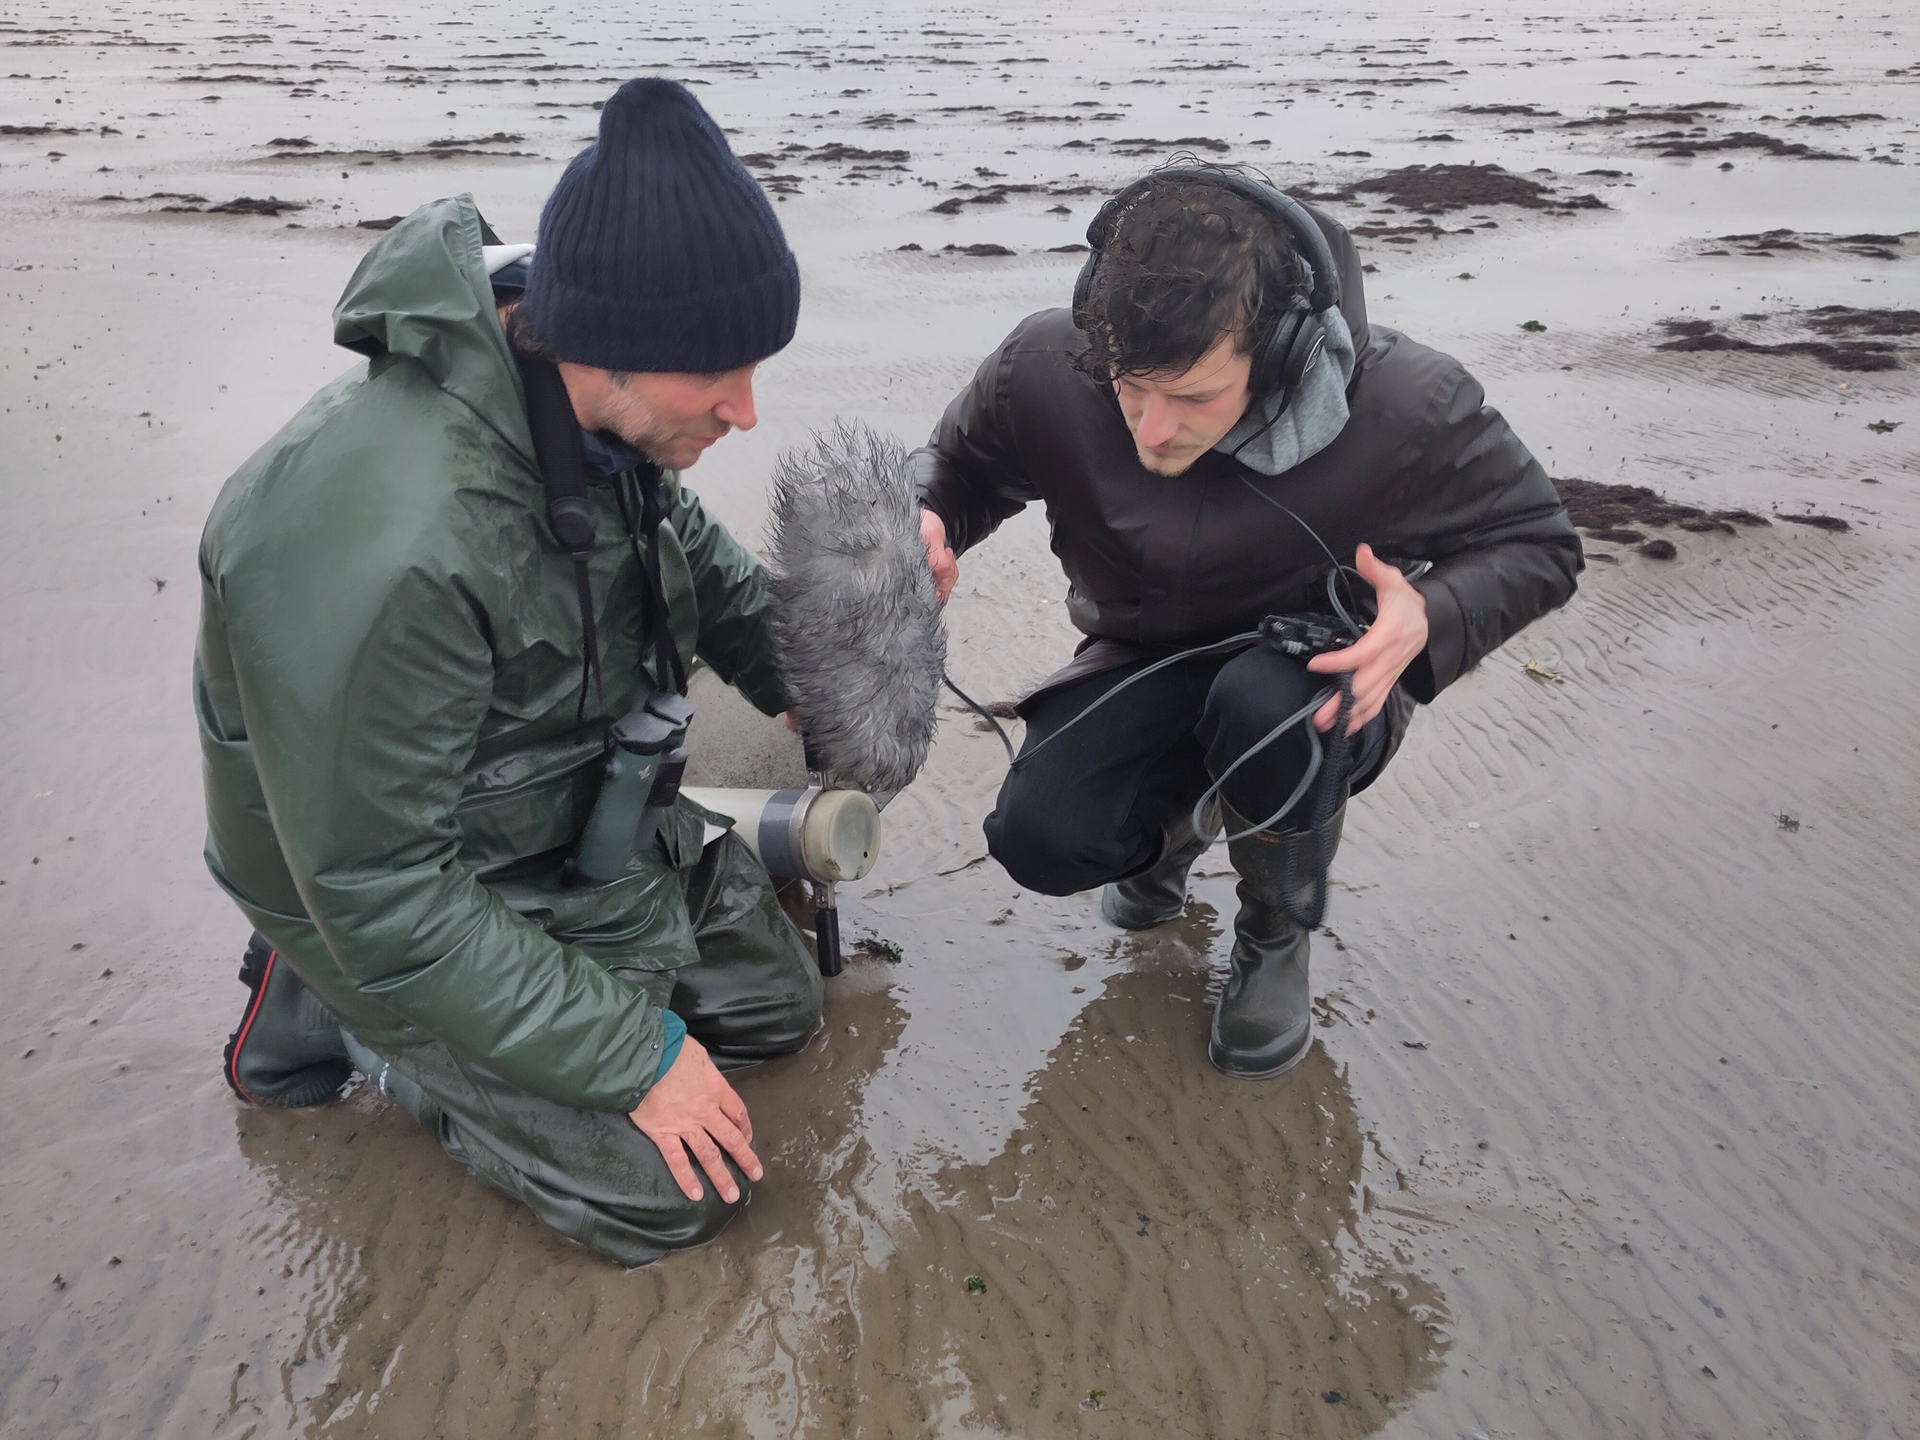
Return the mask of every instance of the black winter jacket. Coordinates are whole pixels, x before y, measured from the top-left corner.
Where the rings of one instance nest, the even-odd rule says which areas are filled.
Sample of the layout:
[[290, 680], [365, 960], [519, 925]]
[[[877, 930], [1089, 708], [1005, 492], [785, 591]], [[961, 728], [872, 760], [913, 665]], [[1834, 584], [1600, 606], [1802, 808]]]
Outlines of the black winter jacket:
[[1384, 327], [1368, 327], [1358, 257], [1344, 228], [1314, 211], [1343, 273], [1342, 310], [1356, 339], [1356, 368], [1348, 389], [1350, 419], [1334, 442], [1285, 473], [1267, 477], [1216, 451], [1175, 479], [1141, 467], [1115, 395], [1070, 364], [1084, 340], [1066, 310], [1043, 311], [1021, 322], [949, 407], [914, 463], [921, 502], [942, 519], [956, 554], [969, 549], [1030, 502], [1042, 501], [1069, 585], [1067, 604], [1073, 623], [1089, 637], [1072, 663], [1037, 693], [1131, 661], [1250, 630], [1266, 614], [1323, 609], [1328, 555], [1299, 524], [1251, 491], [1246, 482], [1293, 510], [1347, 563], [1362, 541], [1391, 563], [1432, 562], [1416, 585], [1427, 600], [1430, 641], [1400, 682], [1413, 698], [1425, 703], [1532, 620], [1568, 601], [1583, 563], [1579, 541], [1548, 476], [1458, 361]]

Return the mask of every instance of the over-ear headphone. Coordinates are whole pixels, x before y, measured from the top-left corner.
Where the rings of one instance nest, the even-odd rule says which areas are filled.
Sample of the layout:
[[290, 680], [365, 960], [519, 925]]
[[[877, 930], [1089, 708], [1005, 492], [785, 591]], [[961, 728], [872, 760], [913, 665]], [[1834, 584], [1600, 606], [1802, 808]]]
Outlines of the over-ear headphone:
[[1155, 171], [1113, 197], [1098, 212], [1085, 233], [1090, 250], [1074, 287], [1072, 316], [1082, 330], [1088, 328], [1087, 304], [1100, 259], [1126, 211], [1149, 187], [1166, 180], [1190, 180], [1216, 185], [1252, 201], [1282, 224], [1312, 273], [1308, 296], [1296, 300], [1251, 347], [1250, 389], [1258, 396], [1290, 390], [1300, 382], [1320, 357], [1326, 339], [1319, 314], [1340, 304], [1340, 276], [1324, 234], [1304, 206], [1271, 185], [1228, 171], [1198, 168], [1177, 168]]

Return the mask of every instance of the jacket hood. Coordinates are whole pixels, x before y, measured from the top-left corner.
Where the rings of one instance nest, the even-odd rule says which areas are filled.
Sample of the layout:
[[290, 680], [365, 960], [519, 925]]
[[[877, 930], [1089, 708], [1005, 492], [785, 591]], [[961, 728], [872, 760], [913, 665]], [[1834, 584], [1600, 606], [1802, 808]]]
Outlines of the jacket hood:
[[1321, 314], [1325, 346], [1298, 387], [1257, 400], [1240, 422], [1213, 448], [1270, 477], [1281, 474], [1325, 448], [1337, 437], [1349, 419], [1348, 393], [1358, 367], [1358, 356], [1370, 341], [1365, 302], [1362, 261], [1348, 229], [1313, 206], [1303, 206], [1325, 238], [1340, 280], [1340, 303]]
[[1340, 277], [1341, 293], [1339, 309], [1346, 322], [1356, 352], [1364, 353], [1370, 342], [1363, 274], [1363, 263], [1352, 238], [1346, 227], [1313, 204], [1301, 202], [1326, 239]]
[[391, 357], [416, 361], [440, 388], [464, 403], [532, 464], [533, 451], [518, 374], [497, 317], [495, 301], [482, 256], [482, 246], [500, 243], [467, 194], [424, 204], [385, 234], [361, 260], [334, 310], [334, 342], [374, 360]]

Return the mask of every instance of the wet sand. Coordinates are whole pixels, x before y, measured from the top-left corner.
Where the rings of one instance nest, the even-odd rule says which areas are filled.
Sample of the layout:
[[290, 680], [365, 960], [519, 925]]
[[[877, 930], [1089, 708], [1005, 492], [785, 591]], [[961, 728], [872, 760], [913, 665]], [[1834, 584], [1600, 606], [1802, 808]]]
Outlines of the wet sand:
[[[862, 7], [796, 22], [769, 4], [708, 11], [399, 10], [360, 21], [297, 6], [155, 12], [128, 2], [92, 15], [32, 3], [0, 17], [0, 197], [14, 346], [0, 358], [6, 461], [0, 949], [8, 976], [0, 1218], [0, 1433], [14, 1437], [271, 1435], [1910, 1436], [1920, 1432], [1920, 1012], [1914, 896], [1920, 694], [1920, 348], [1896, 326], [1827, 334], [1817, 308], [1920, 309], [1920, 24], [1801, 5], [1533, 20], [1520, 8], [1267, 14]], [[1210, 853], [1186, 920], [1139, 938], [1105, 928], [1092, 898], [1023, 895], [985, 858], [979, 828], [1004, 766], [996, 740], [953, 711], [923, 777], [889, 809], [882, 867], [842, 896], [847, 937], [897, 944], [898, 964], [863, 951], [829, 988], [828, 1025], [805, 1052], [742, 1077], [770, 1173], [746, 1214], [710, 1247], [628, 1275], [563, 1241], [462, 1174], [376, 1093], [298, 1114], [240, 1110], [217, 1074], [245, 929], [201, 867], [199, 773], [188, 695], [199, 527], [223, 478], [349, 358], [328, 344], [327, 310], [380, 223], [431, 197], [469, 189], [504, 239], [530, 238], [540, 201], [617, 81], [636, 72], [690, 79], [779, 201], [807, 286], [799, 339], [763, 369], [760, 428], [716, 448], [688, 478], [738, 534], [758, 536], [770, 458], [833, 415], [858, 416], [913, 443], [1015, 319], [1065, 299], [1100, 195], [1176, 148], [1258, 163], [1366, 230], [1370, 315], [1465, 359], [1553, 473], [1773, 522], [1692, 529], [1653, 506], [1600, 525], [1580, 594], [1446, 693], [1349, 818], [1327, 935], [1314, 942], [1319, 1045], [1283, 1084], [1233, 1084], [1205, 1066], [1203, 1028], [1230, 943], [1233, 875]], [[1027, 515], [966, 560], [949, 617], [953, 673], [982, 698], [1013, 698], [1072, 647], [1042, 519]], [[1550, 200], [1450, 202], [1408, 166], [1499, 166]], [[1807, 345], [1867, 338], [1895, 364], [1840, 370]], [[1660, 349], [1708, 333], [1744, 344]]]

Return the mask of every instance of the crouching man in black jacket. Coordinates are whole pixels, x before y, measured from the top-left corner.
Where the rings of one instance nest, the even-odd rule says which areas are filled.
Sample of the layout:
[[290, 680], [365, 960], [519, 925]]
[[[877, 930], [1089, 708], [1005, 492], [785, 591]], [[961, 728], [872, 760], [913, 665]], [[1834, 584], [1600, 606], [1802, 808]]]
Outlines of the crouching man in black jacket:
[[[1578, 539], [1545, 472], [1457, 361], [1366, 320], [1359, 261], [1348, 232], [1327, 217], [1236, 171], [1191, 165], [1157, 171], [1123, 191], [1095, 218], [1073, 305], [1023, 320], [950, 407], [915, 461], [929, 558], [943, 600], [958, 576], [957, 558], [1031, 501], [1043, 501], [1067, 579], [1069, 615], [1087, 637], [1073, 660], [1020, 704], [1027, 737], [985, 826], [990, 852], [1022, 886], [1058, 896], [1104, 885], [1103, 914], [1122, 928], [1148, 929], [1183, 913], [1189, 869], [1210, 842], [1192, 816], [1223, 826], [1240, 883], [1231, 976], [1214, 1014], [1208, 1054], [1229, 1076], [1275, 1077], [1298, 1063], [1312, 1042], [1308, 954], [1312, 880], [1337, 840], [1341, 801], [1378, 777], [1414, 711], [1521, 628], [1571, 597], [1582, 562]], [[1367, 627], [1355, 643], [1304, 659], [1245, 639], [1141, 675], [1156, 660], [1254, 631], [1263, 617], [1346, 609]], [[1309, 708], [1317, 731], [1331, 731], [1343, 709], [1335, 679], [1351, 675], [1346, 789], [1318, 797], [1308, 775], [1324, 747], [1303, 722], [1259, 746], [1285, 719]], [[1134, 675], [1123, 700], [1086, 709]]]

